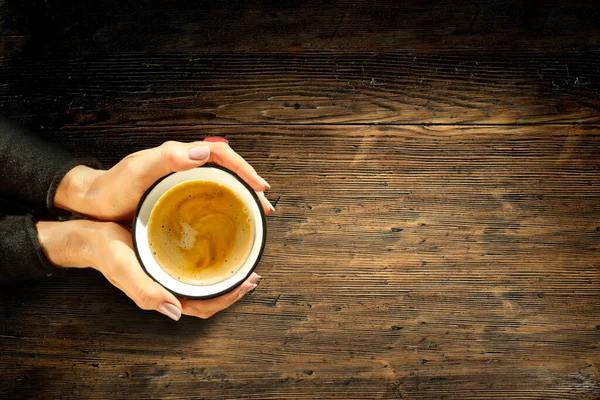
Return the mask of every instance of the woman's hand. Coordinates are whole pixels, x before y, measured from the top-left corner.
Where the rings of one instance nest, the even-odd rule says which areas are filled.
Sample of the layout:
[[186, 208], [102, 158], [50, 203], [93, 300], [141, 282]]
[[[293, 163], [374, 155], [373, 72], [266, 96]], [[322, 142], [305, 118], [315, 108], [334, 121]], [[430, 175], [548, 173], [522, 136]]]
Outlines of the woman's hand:
[[142, 309], [158, 311], [175, 320], [179, 319], [182, 314], [203, 318], [208, 318], [239, 300], [249, 291], [257, 287], [260, 277], [255, 272], [244, 282], [234, 290], [217, 298], [206, 300], [193, 300], [179, 299], [148, 276], [143, 270], [138, 262], [133, 249], [131, 233], [119, 224], [84, 220], [74, 220], [63, 222], [37, 222], [36, 227], [40, 243], [48, 259], [57, 267], [93, 267], [102, 273], [108, 281], [125, 293]]
[[254, 168], [224, 142], [203, 142], [183, 143], [170, 141], [158, 147], [137, 152], [126, 157], [108, 171], [95, 170], [85, 166], [75, 167], [64, 177], [59, 186], [54, 199], [55, 206], [101, 220], [110, 221], [131, 221], [137, 205], [145, 191], [157, 180], [172, 172], [188, 170], [210, 162], [220, 165], [231, 170], [237, 174], [256, 191], [267, 214], [273, 212], [274, 208], [262, 192], [271, 186], [258, 175]]
[[[108, 171], [96, 170], [83, 166], [74, 167], [62, 180], [53, 199], [55, 206], [104, 221], [123, 221], [130, 222], [142, 195], [155, 181], [172, 172], [188, 170], [209, 162], [218, 164], [233, 171], [256, 191], [267, 214], [273, 212], [274, 208], [262, 192], [270, 187], [243, 158], [236, 153], [225, 142], [195, 142], [191, 143], [167, 142], [158, 147], [130, 154]], [[156, 310], [176, 320], [183, 314], [206, 318], [228, 307], [256, 287], [260, 277], [254, 273], [238, 287], [225, 295], [209, 300], [187, 300], [178, 298], [150, 278], [140, 266], [133, 250], [131, 233], [118, 223], [79, 220], [64, 222], [37, 222], [39, 240], [49, 260], [55, 265], [61, 267], [92, 267], [98, 270], [115, 286], [127, 294], [141, 309]]]

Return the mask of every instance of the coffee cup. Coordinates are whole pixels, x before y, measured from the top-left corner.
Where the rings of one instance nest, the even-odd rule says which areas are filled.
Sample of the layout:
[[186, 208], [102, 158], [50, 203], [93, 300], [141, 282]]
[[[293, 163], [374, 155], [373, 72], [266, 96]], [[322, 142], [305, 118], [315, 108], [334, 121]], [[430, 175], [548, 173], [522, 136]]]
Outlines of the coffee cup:
[[157, 181], [142, 196], [135, 213], [132, 229], [134, 249], [141, 266], [150, 277], [177, 296], [189, 299], [207, 299], [222, 295], [234, 289], [247, 279], [258, 265], [266, 243], [266, 220], [259, 198], [251, 187], [232, 171], [216, 165], [206, 165], [190, 170], [170, 174]]

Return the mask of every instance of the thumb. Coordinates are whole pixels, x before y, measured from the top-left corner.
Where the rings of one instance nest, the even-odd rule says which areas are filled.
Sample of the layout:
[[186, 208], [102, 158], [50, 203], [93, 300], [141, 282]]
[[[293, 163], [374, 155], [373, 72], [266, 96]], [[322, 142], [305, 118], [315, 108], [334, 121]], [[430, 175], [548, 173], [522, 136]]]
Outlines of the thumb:
[[177, 321], [181, 316], [182, 305], [178, 298], [170, 292], [150, 278], [143, 270], [137, 261], [133, 252], [127, 252], [125, 256], [121, 256], [121, 262], [113, 267], [108, 280], [120, 289], [138, 305], [141, 309], [148, 310], [155, 310]]
[[133, 292], [130, 296], [141, 309], [148, 310], [155, 310], [178, 322], [182, 314], [182, 306], [179, 300], [173, 295], [161, 286], [152, 280], [151, 282], [141, 283]]
[[137, 177], [149, 186], [157, 180], [166, 175], [172, 172], [185, 171], [205, 164], [210, 159], [210, 147], [200, 142], [192, 143], [183, 143], [172, 141], [168, 141], [157, 147], [139, 152], [137, 155], [129, 159], [129, 164], [130, 170], [134, 171]]
[[148, 277], [145, 279], [137, 281], [129, 291], [131, 294], [126, 292], [131, 299], [142, 309], [147, 310], [155, 310], [176, 321], [179, 320], [182, 314], [182, 306], [179, 300], [171, 293]]

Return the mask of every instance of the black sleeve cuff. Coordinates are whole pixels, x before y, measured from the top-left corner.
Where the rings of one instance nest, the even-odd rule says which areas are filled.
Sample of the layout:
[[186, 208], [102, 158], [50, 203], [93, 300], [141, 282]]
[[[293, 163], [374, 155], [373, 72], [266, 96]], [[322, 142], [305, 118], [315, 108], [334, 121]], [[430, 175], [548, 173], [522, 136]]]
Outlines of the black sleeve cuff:
[[65, 270], [60, 270], [54, 267], [47, 259], [39, 242], [37, 232], [35, 226], [35, 221], [31, 215], [23, 216], [0, 216], [0, 284], [13, 283], [26, 280], [46, 278], [62, 274]]
[[77, 165], [82, 164], [96, 168], [100, 167], [99, 162], [93, 159], [83, 158], [76, 158], [60, 146], [29, 133], [25, 128], [6, 119], [0, 118], [0, 180], [0, 192], [25, 202], [34, 208], [41, 209], [53, 210], [53, 199], [60, 182], [68, 171]]

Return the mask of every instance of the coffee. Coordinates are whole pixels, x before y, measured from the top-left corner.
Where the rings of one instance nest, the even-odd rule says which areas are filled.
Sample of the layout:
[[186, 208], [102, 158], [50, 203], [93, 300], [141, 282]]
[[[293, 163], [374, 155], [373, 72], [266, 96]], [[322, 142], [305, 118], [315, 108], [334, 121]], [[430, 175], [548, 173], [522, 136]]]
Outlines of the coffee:
[[248, 210], [240, 198], [228, 188], [215, 182], [195, 180], [178, 184], [163, 194], [152, 210], [148, 224], [148, 240], [153, 256], [162, 269], [175, 279], [191, 285], [210, 285], [226, 279], [238, 271], [247, 259], [254, 241], [254, 226]]

